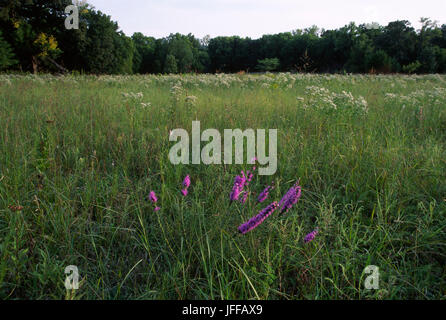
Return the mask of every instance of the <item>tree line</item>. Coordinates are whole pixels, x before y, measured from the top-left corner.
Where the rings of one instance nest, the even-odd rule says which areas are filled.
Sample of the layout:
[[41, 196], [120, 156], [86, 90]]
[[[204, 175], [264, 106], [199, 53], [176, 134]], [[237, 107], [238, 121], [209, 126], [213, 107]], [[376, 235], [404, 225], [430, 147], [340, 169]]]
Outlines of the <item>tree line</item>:
[[193, 34], [183, 35], [178, 33], [159, 39], [135, 32], [130, 38], [124, 34], [110, 17], [86, 3], [79, 3], [79, 29], [66, 30], [64, 24], [67, 14], [64, 9], [71, 4], [71, 0], [0, 0], [0, 70], [31, 72], [75, 72], [101, 74], [168, 73], [263, 72], [267, 71], [336, 73], [340, 72], [359, 73], [446, 73], [446, 24], [441, 25], [427, 18], [421, 18], [421, 29], [417, 30], [408, 21], [402, 20], [391, 22], [386, 26], [375, 24], [349, 24], [336, 30], [320, 30], [315, 26], [301, 30], [270, 35], [265, 35], [258, 39], [244, 38], [238, 36], [197, 39]]

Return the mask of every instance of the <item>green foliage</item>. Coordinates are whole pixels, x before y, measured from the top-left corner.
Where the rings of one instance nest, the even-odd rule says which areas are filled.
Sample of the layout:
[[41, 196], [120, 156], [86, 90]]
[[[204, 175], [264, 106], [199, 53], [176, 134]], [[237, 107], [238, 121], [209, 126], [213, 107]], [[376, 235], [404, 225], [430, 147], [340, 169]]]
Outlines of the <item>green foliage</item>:
[[366, 57], [366, 62], [367, 70], [374, 70], [380, 73], [388, 73], [391, 71], [392, 65], [392, 60], [384, 50], [376, 50]]
[[94, 73], [108, 73], [112, 74], [125, 73], [132, 73], [133, 42], [121, 32], [118, 32], [118, 25], [110, 19], [110, 17], [99, 11], [89, 10], [86, 18], [89, 23], [86, 33], [87, 42], [84, 53], [87, 64], [87, 70]]
[[18, 62], [18, 61], [14, 59], [14, 54], [9, 44], [3, 39], [1, 31], [0, 32], [0, 70], [2, 70], [7, 69], [7, 68], [12, 66]]
[[[188, 38], [177, 33], [176, 35], [171, 35], [166, 39], [167, 45], [167, 53], [166, 60], [165, 72], [172, 73], [180, 72], [181, 73], [185, 73], [190, 71], [193, 63], [194, 58], [192, 50], [192, 46]], [[174, 72], [172, 68], [173, 67], [172, 60], [166, 61], [169, 56], [175, 57], [177, 67], [177, 71]]]
[[416, 73], [420, 68], [421, 66], [421, 64], [418, 60], [414, 62], [402, 67], [403, 72], [410, 74]]
[[170, 54], [168, 54], [164, 65], [164, 73], [171, 74], [179, 73], [178, 72], [177, 62], [174, 55]]
[[265, 72], [271, 71], [275, 71], [279, 68], [280, 64], [280, 62], [278, 58], [265, 58], [267, 59], [258, 60], [257, 70]]
[[153, 62], [155, 56], [156, 44], [156, 39], [152, 37], [147, 37], [140, 33], [135, 33], [132, 37], [133, 42], [135, 50], [133, 60], [133, 72], [142, 74], [146, 73], [150, 73], [154, 69]]
[[[243, 38], [237, 36], [197, 39], [192, 35], [172, 34], [159, 40], [136, 32], [131, 38], [126, 36], [110, 17], [87, 4], [80, 6], [80, 25], [78, 30], [65, 30], [64, 23], [66, 15], [63, 9], [72, 2], [68, 0], [3, 0], [7, 3], [0, 10], [0, 29], [3, 33], [4, 40], [9, 43], [18, 62], [16, 68], [25, 71], [59, 71], [63, 70], [102, 74], [142, 73], [161, 73], [174, 70], [178, 73], [187, 73], [257, 71], [338, 72], [366, 73], [371, 72], [385, 73], [411, 70], [417, 61], [421, 64], [415, 72], [430, 73], [446, 72], [446, 25], [439, 26], [436, 22], [426, 18], [421, 19], [422, 28], [416, 31], [407, 20], [392, 21], [385, 27], [376, 23], [357, 26], [354, 22], [336, 30], [320, 30], [316, 25], [306, 29], [263, 36], [259, 39]], [[40, 40], [43, 35], [57, 44], [57, 50], [48, 50], [51, 44]], [[168, 55], [174, 56], [176, 63], [175, 69], [171, 57], [167, 60]]]
[[446, 48], [441, 48], [439, 51], [437, 56], [438, 70], [439, 73], [446, 73]]
[[61, 53], [61, 49], [58, 45], [58, 39], [64, 24], [65, 7], [72, 2], [68, 0], [54, 0], [50, 1], [40, 0], [26, 1], [28, 0], [6, 0], [6, 5], [2, 8], [2, 12], [0, 20], [0, 29], [7, 38], [6, 39], [11, 45], [16, 56], [19, 61], [19, 66], [24, 70], [38, 72], [41, 67], [54, 72], [54, 64], [51, 63], [51, 59], [57, 58]]
[[421, 71], [425, 73], [435, 73], [438, 67], [437, 59], [440, 49], [438, 46], [426, 46], [421, 49], [419, 53], [418, 58], [421, 64]]

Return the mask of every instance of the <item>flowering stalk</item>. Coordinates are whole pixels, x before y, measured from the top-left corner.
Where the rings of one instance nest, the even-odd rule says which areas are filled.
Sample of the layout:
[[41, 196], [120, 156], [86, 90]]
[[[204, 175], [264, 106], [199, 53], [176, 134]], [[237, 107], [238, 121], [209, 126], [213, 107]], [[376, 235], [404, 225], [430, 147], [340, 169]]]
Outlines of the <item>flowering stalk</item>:
[[306, 243], [308, 243], [314, 240], [314, 239], [317, 235], [319, 231], [319, 230], [317, 227], [315, 230], [305, 236], [304, 241]]
[[239, 200], [239, 197], [243, 190], [246, 183], [247, 183], [247, 179], [244, 172], [242, 170], [241, 175], [236, 176], [232, 190], [230, 194], [230, 199], [231, 203], [233, 201]]
[[239, 226], [238, 229], [240, 233], [245, 234], [254, 229], [258, 226], [276, 210], [279, 206], [278, 202], [274, 202], [262, 210], [261, 209], [260, 213], [245, 223]]
[[301, 187], [299, 187], [297, 182], [293, 187], [289, 189], [289, 190], [285, 195], [280, 201], [279, 203], [280, 207], [280, 214], [288, 212], [298, 201], [301, 196]]
[[249, 195], [249, 192], [245, 191], [243, 195], [243, 198], [239, 201], [244, 204], [244, 202], [245, 204]]
[[[245, 203], [247, 199], [248, 194], [247, 191], [244, 191], [244, 188], [248, 186], [251, 181], [253, 177], [253, 174], [248, 170], [247, 172], [241, 171], [241, 175], [236, 176], [234, 183], [233, 188], [230, 194], [230, 202], [235, 201], [237, 200], [243, 203]], [[242, 199], [239, 199], [240, 195], [244, 192], [244, 195]]]
[[156, 204], [158, 200], [158, 199], [154, 191], [151, 191], [149, 195], [149, 198], [151, 202], [155, 204], [155, 206], [154, 211], [156, 212], [160, 210], [161, 208], [157, 206], [156, 205]]
[[158, 200], [154, 191], [151, 191], [149, 195], [149, 198], [152, 203], [156, 203]]
[[184, 195], [182, 196], [187, 196], [188, 192], [188, 189], [191, 183], [190, 177], [188, 174], [183, 181], [182, 186], [183, 184], [184, 189], [181, 190], [181, 193]]
[[274, 187], [270, 186], [267, 186], [260, 194], [257, 199], [258, 202], [261, 203], [263, 202], [268, 198], [270, 190]]

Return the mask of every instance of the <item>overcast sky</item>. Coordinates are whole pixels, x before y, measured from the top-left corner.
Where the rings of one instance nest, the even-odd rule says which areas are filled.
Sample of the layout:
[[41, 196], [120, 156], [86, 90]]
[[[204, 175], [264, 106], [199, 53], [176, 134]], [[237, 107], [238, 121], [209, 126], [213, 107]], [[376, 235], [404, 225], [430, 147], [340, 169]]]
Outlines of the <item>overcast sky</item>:
[[382, 26], [393, 20], [409, 20], [417, 30], [420, 26], [419, 21], [420, 17], [428, 17], [434, 20], [438, 20], [441, 24], [446, 23], [446, 0], [344, 0], [340, 1], [330, 0], [303, 1], [297, 0], [87, 0], [91, 5], [109, 15], [118, 23], [120, 27], [127, 35], [131, 35], [135, 32], [141, 32], [146, 35], [161, 38], [177, 32], [184, 34], [191, 33], [200, 38], [208, 34], [212, 37], [236, 35], [244, 37], [258, 38], [264, 34], [271, 34], [301, 29], [315, 25], [321, 28], [330, 29], [342, 27], [352, 21], [359, 23], [379, 22]]

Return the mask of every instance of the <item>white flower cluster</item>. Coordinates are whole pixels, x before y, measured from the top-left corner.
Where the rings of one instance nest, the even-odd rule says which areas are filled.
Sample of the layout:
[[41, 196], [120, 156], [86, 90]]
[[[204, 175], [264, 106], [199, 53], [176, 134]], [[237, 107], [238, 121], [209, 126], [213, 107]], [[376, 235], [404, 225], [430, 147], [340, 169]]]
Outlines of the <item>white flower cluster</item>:
[[419, 89], [412, 92], [406, 95], [402, 94], [394, 93], [386, 93], [385, 98], [386, 102], [395, 104], [399, 105], [403, 108], [408, 107], [421, 107], [444, 106], [446, 103], [446, 88], [440, 87], [435, 87], [431, 89]]
[[446, 81], [446, 76], [442, 75], [371, 75], [349, 74], [345, 75], [335, 74], [311, 74], [289, 73], [265, 73], [263, 74], [214, 74], [152, 75], [61, 75], [58, 76], [46, 74], [42, 75], [21, 75], [0, 75], [0, 82], [15, 81], [29, 80], [41, 84], [45, 84], [53, 82], [65, 82], [75, 86], [97, 82], [103, 83], [111, 87], [122, 87], [129, 83], [132, 83], [139, 87], [144, 88], [156, 86], [168, 86], [173, 89], [175, 88], [179, 89], [194, 88], [198, 90], [211, 87], [224, 89], [233, 87], [242, 88], [259, 88], [257, 87], [287, 90], [293, 90], [297, 87], [314, 86], [323, 87], [334, 81], [347, 85], [377, 84], [378, 85], [391, 88], [398, 92], [406, 88], [410, 85], [417, 85], [419, 81], [426, 82], [430, 82], [433, 86], [438, 85], [443, 86]]
[[149, 102], [145, 103], [141, 102], [142, 109], [143, 108], [147, 108], [151, 106], [151, 103]]
[[122, 94], [125, 98], [130, 99], [139, 100], [143, 98], [144, 96], [142, 92], [135, 93], [131, 92], [127, 93], [123, 92]]
[[306, 86], [306, 98], [298, 97], [297, 99], [302, 102], [304, 102], [304, 108], [315, 108], [321, 110], [327, 111], [342, 110], [349, 110], [358, 113], [368, 113], [368, 104], [364, 97], [360, 96], [355, 98], [351, 92], [343, 91], [340, 93], [336, 93], [329, 90], [327, 88], [315, 86]]
[[184, 94], [184, 90], [181, 84], [181, 82], [177, 82], [171, 87], [170, 91], [172, 98], [176, 101], [180, 101], [182, 97]]

